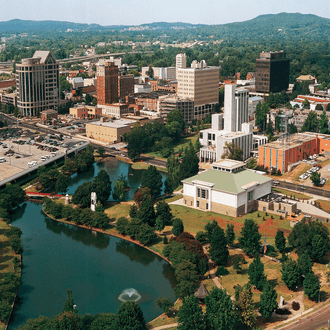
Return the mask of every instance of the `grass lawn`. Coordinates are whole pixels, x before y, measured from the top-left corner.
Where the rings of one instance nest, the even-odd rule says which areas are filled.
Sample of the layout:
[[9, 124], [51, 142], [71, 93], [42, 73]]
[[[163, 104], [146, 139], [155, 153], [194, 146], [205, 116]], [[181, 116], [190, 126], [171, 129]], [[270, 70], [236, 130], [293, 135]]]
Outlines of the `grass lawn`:
[[327, 212], [330, 212], [330, 201], [328, 201], [319, 199], [314, 201], [318, 204], [318, 202], [321, 208], [322, 209]]
[[280, 188], [272, 188], [273, 191], [289, 196], [293, 195], [292, 196], [298, 199], [302, 199], [307, 200], [313, 198], [311, 197], [301, 193], [297, 193], [292, 191]]
[[113, 203], [108, 202], [106, 205], [105, 210], [105, 212], [111, 220], [111, 221], [115, 221], [119, 218], [128, 216], [129, 212], [129, 210], [132, 204], [127, 202], [118, 203], [112, 202]]
[[278, 228], [284, 231], [287, 236], [291, 231], [289, 220], [283, 219], [282, 221], [278, 215], [273, 215], [274, 220], [264, 212], [258, 211], [236, 218], [212, 212], [206, 212], [178, 205], [170, 205], [174, 217], [180, 218], [183, 222], [185, 230], [195, 235], [199, 231], [203, 231], [206, 224], [214, 220], [218, 222], [219, 226], [225, 229], [228, 223], [233, 223], [236, 235], [238, 236], [244, 224], [245, 219], [254, 219], [259, 226], [259, 230], [262, 236], [266, 235], [267, 242], [273, 243]]
[[[0, 249], [1, 253], [0, 258], [0, 278], [2, 274], [14, 271], [13, 270], [13, 261], [14, 257], [21, 258], [21, 256], [16, 254], [15, 253], [9, 245], [9, 238], [8, 238], [4, 235], [5, 231], [6, 230], [10, 228], [10, 226], [4, 221], [0, 218]], [[6, 328], [4, 323], [0, 321], [0, 330], [2, 330]]]
[[[138, 170], [144, 170], [148, 169], [148, 168], [150, 165], [146, 163], [141, 162], [137, 162], [132, 164], [132, 168]], [[163, 167], [156, 166], [157, 170], [163, 172], [167, 173], [167, 169]]]
[[179, 185], [175, 190], [174, 188], [174, 191], [178, 191], [182, 189], [183, 187], [183, 185]]

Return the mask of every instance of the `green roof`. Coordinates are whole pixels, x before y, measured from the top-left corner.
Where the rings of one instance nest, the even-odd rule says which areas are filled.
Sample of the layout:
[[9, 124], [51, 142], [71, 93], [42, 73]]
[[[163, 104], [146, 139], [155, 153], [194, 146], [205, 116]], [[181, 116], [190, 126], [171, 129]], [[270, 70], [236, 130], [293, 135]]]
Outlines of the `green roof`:
[[214, 184], [213, 189], [224, 191], [231, 193], [237, 194], [246, 191], [241, 187], [253, 182], [257, 182], [260, 184], [264, 183], [268, 181], [272, 181], [272, 179], [264, 175], [256, 173], [251, 170], [243, 170], [239, 172], [234, 173], [211, 169], [212, 170], [207, 170], [199, 174], [189, 178], [183, 180], [182, 182], [187, 183], [191, 183], [196, 180]]

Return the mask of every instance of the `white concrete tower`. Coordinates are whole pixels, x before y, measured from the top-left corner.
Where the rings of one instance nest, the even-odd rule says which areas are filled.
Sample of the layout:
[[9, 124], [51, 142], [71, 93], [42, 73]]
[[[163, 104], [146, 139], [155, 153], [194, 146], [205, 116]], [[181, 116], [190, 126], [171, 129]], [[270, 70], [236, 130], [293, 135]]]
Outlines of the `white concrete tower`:
[[225, 84], [224, 99], [224, 130], [228, 132], [236, 132], [236, 125], [237, 117], [236, 119], [235, 94], [235, 89], [236, 85], [231, 85], [227, 84], [226, 86]]

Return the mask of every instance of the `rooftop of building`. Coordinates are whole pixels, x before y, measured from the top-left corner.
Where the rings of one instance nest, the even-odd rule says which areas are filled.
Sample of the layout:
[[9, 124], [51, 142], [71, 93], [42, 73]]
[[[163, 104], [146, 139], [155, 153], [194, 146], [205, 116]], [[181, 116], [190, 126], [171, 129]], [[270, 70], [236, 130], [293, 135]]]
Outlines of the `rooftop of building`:
[[102, 126], [112, 128], [121, 128], [134, 125], [134, 124], [136, 121], [134, 120], [122, 119], [116, 119], [118, 120], [107, 121], [103, 121], [105, 122], [98, 121], [90, 123], [85, 124], [87, 125]]
[[[290, 135], [290, 136], [289, 140], [285, 143], [284, 143], [280, 140], [275, 140], [277, 141], [270, 142], [260, 147], [265, 147], [274, 149], [287, 150], [300, 146], [302, 143], [310, 141], [315, 139], [316, 136], [319, 136], [323, 134], [319, 134], [310, 132], [305, 132], [303, 133], [297, 133]], [[325, 135], [329, 140], [330, 136], [326, 135]]]
[[245, 169], [235, 173], [213, 169], [210, 170], [207, 170], [199, 174], [184, 180], [181, 182], [192, 184], [205, 184], [206, 186], [210, 186], [214, 189], [234, 194], [237, 194], [245, 191], [249, 188], [267, 182], [274, 180], [264, 175], [259, 174], [254, 171]]
[[41, 114], [45, 114], [49, 115], [54, 114], [58, 114], [58, 111], [56, 110], [51, 109], [47, 109], [43, 111], [42, 110]]
[[308, 81], [310, 80], [314, 80], [316, 79], [315, 76], [309, 75], [303, 75], [299, 76], [296, 80], [301, 80], [305, 81], [304, 80]]
[[161, 96], [167, 95], [171, 93], [170, 91], [165, 91], [160, 90], [156, 91], [148, 92], [137, 93], [133, 93], [129, 95], [129, 97], [146, 98], [154, 99], [158, 99]]

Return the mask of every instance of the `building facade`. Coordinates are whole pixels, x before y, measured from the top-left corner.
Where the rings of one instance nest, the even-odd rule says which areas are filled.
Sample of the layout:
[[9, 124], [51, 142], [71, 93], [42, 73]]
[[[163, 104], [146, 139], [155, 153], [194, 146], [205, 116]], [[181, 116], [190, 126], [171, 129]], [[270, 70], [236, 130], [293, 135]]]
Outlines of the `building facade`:
[[81, 105], [80, 107], [79, 105], [69, 109], [69, 112], [72, 117], [77, 119], [94, 118], [92, 119], [99, 118], [100, 118], [102, 114], [102, 109], [97, 107], [91, 106]]
[[256, 59], [255, 70], [255, 86], [256, 92], [273, 93], [281, 92], [283, 90], [287, 90], [289, 86], [289, 80], [290, 60], [286, 56], [286, 54], [283, 50], [278, 52], [262, 52], [260, 55], [260, 59]]
[[32, 58], [23, 59], [21, 63], [16, 65], [16, 76], [17, 98], [17, 106], [23, 116], [35, 116], [43, 111], [47, 109], [52, 109], [57, 110], [59, 105], [60, 96], [59, 81], [59, 65], [53, 56], [50, 51], [36, 51]]
[[185, 205], [198, 209], [220, 213], [235, 217], [237, 217], [258, 209], [258, 199], [259, 199], [271, 193], [271, 189], [272, 179], [266, 176], [260, 174], [255, 171], [244, 169], [245, 165], [241, 162], [230, 160], [225, 160], [213, 164], [212, 170], [207, 170], [199, 174], [182, 181], [183, 185], [183, 201]]
[[100, 61], [97, 65], [97, 94], [98, 106], [114, 103], [118, 102], [118, 66], [115, 65], [114, 62], [108, 61]]
[[121, 99], [121, 100], [126, 98], [129, 94], [134, 93], [134, 75], [132, 74], [128, 74], [126, 75], [122, 75], [118, 76], [118, 98]]

